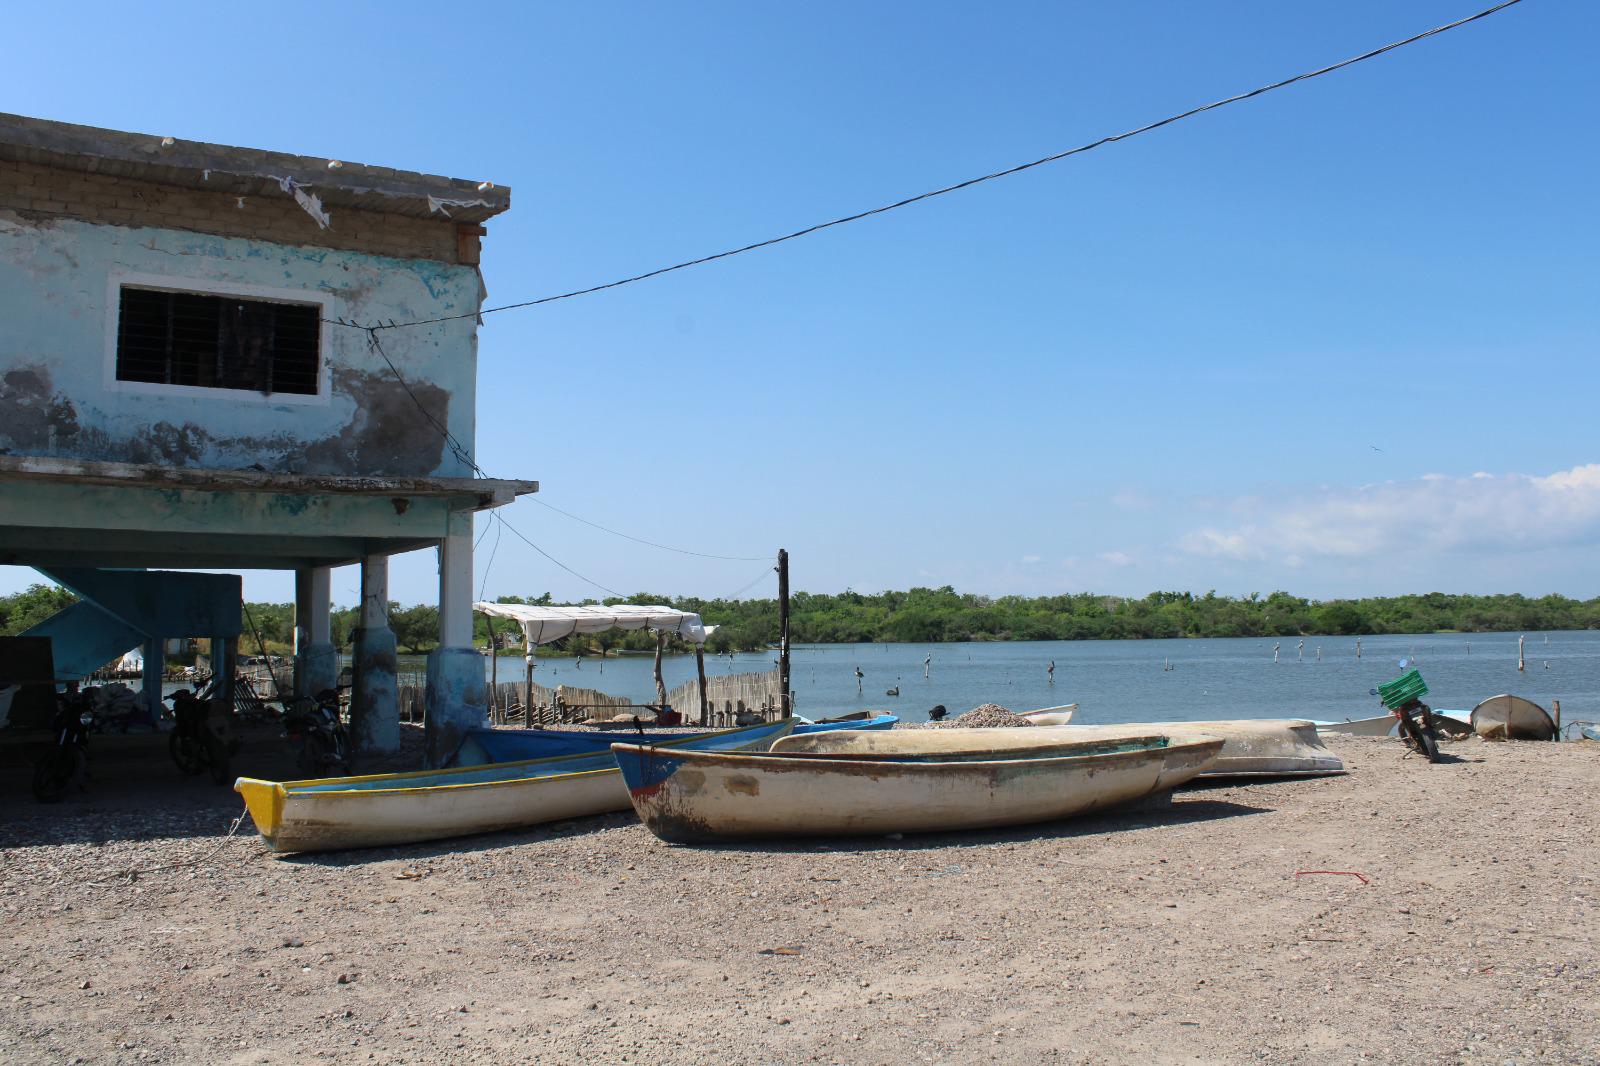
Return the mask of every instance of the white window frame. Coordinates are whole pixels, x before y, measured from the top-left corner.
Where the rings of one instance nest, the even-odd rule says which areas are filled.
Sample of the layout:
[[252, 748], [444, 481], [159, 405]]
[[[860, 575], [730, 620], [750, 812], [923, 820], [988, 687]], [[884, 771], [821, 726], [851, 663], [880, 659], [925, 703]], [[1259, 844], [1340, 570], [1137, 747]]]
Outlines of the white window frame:
[[[176, 398], [190, 398], [269, 406], [293, 405], [308, 406], [327, 405], [331, 400], [330, 343], [331, 339], [330, 312], [334, 297], [326, 293], [213, 280], [129, 272], [112, 272], [108, 280], [106, 312], [106, 347], [103, 376], [106, 391]], [[235, 296], [265, 302], [313, 305], [319, 308], [318, 352], [319, 356], [317, 391], [313, 394], [279, 392], [267, 393], [251, 390], [121, 380], [117, 376], [118, 334], [122, 291], [123, 287], [206, 296]]]

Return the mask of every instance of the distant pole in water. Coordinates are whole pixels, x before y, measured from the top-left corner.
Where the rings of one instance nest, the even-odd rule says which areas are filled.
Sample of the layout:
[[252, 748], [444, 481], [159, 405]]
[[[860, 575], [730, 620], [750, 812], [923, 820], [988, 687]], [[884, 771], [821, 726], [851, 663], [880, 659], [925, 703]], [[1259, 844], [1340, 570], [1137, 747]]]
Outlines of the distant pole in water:
[[858, 687], [858, 694], [861, 694], [864, 675], [858, 664], [854, 670], [855, 679], [856, 679]]
[[1055, 664], [1053, 659], [1049, 661], [1047, 669], [1047, 676], [1049, 684], [1053, 684], [1054, 678]]
[[924, 664], [924, 678], [928, 679], [931, 666], [931, 653], [925, 657]]
[[1471, 643], [1469, 640], [1466, 644], [1466, 654], [1470, 656], [1471, 652]]
[[1304, 641], [1303, 638], [1298, 641], [1297, 648], [1297, 661], [1303, 662], [1303, 655]]
[[1275, 642], [1273, 649], [1273, 662], [1278, 664], [1280, 652], [1281, 643]]
[[1361, 657], [1361, 637], [1357, 636], [1355, 644], [1356, 652], [1356, 657], [1359, 661]]
[[1519, 636], [1518, 649], [1518, 664], [1517, 668], [1519, 672], [1525, 671], [1525, 666], [1524, 647], [1526, 638], [1524, 634], [1523, 636]]
[[1322, 650], [1319, 644], [1316, 648], [1315, 657], [1317, 662], [1322, 662]]

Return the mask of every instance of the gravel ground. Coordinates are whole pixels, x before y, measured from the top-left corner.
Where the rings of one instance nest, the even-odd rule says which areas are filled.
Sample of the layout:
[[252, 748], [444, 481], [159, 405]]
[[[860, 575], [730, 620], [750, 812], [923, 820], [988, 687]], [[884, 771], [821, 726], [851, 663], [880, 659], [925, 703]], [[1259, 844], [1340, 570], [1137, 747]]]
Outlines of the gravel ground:
[[178, 778], [157, 759], [101, 771], [89, 792], [50, 809], [32, 804], [24, 768], [0, 772], [0, 1036], [8, 1063], [113, 1062], [909, 1062], [1600, 1062], [1600, 744], [1450, 744], [1459, 761], [1435, 766], [1404, 758], [1398, 741], [1342, 737], [1331, 744], [1355, 772], [1343, 777], [1210, 787], [1180, 793], [1171, 807], [1003, 832], [709, 849], [665, 846], [625, 815], [440, 844], [290, 860], [269, 857], [251, 833], [222, 837], [239, 806], [233, 793]]

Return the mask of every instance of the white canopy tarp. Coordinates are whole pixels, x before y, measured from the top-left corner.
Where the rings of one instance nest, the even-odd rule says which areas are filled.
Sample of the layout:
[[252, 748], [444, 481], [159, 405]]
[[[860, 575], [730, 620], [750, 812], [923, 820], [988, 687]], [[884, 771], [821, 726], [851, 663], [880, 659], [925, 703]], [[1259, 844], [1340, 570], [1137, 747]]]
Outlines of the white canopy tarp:
[[506, 618], [520, 623], [529, 646], [550, 643], [574, 633], [597, 633], [613, 628], [635, 630], [643, 628], [674, 634], [701, 645], [717, 627], [704, 625], [698, 614], [655, 605], [543, 606], [478, 602], [473, 609], [493, 617]]

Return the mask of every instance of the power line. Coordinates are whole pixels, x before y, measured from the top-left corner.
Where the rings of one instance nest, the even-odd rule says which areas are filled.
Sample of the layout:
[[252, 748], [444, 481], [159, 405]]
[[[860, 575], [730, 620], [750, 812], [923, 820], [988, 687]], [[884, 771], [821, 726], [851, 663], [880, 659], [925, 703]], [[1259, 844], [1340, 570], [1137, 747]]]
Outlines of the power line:
[[737, 590], [730, 594], [720, 597], [721, 600], [730, 601], [735, 599], [763, 580], [767, 579], [772, 572], [773, 568], [766, 568], [752, 580]]
[[539, 498], [530, 496], [532, 501], [576, 521], [624, 539], [670, 552], [710, 559], [728, 561], [764, 561], [768, 556], [740, 557], [712, 554], [669, 546], [624, 533], [576, 515], [550, 504]]
[[[486, 588], [498, 550], [501, 538], [502, 525], [495, 523], [496, 537], [488, 560], [485, 566], [478, 599], [482, 602], [485, 598]], [[487, 528], [484, 533], [487, 534]]]
[[[472, 470], [478, 477], [488, 477], [466, 449], [447, 427], [426, 408], [382, 346], [377, 335], [377, 327], [362, 327], [368, 335], [369, 350], [377, 353], [389, 368], [394, 377], [426, 420], [441, 437], [457, 459]], [[354, 325], [343, 320], [333, 320], [339, 324]]]
[[586, 288], [466, 313], [404, 322], [392, 322], [365, 325], [339, 320], [328, 321], [370, 331], [437, 324], [546, 304], [616, 288], [772, 246], [882, 214], [1078, 155], [1112, 143], [1122, 141], [1207, 112], [1335, 72], [1488, 17], [1523, 1], [1505, 0], [1489, 8], [1339, 62], [1192, 108], [1133, 129], [1110, 135], [1054, 154], [912, 196], [887, 204], [813, 225], [783, 235]]
[[[472, 470], [475, 476], [485, 478], [490, 477], [447, 427], [428, 411], [393, 361], [384, 349], [375, 328], [367, 328], [369, 349], [377, 353], [388, 367], [394, 377], [432, 428], [437, 432], [457, 459]], [[700, 552], [666, 545], [630, 535], [588, 520], [530, 496], [533, 501], [574, 520], [631, 541], [671, 552], [711, 559], [731, 561], [760, 561], [766, 557], [733, 557]], [[475, 551], [487, 534], [487, 526], [474, 545]], [[498, 535], [488, 564], [493, 564], [493, 553], [498, 551]], [[604, 590], [606, 587], [587, 578], [582, 579]], [[551, 556], [547, 558], [580, 577]], [[496, 519], [504, 520], [496, 513]], [[543, 550], [533, 546], [543, 554]], [[486, 570], [484, 581], [488, 577]]]
[[[432, 428], [439, 434], [456, 458], [471, 469], [475, 476], [487, 479], [489, 475], [472, 457], [448, 428], [429, 412], [384, 349], [375, 329], [365, 329], [368, 335], [369, 348], [381, 357], [397, 381]], [[711, 555], [659, 544], [616, 531], [571, 514], [534, 498], [536, 502], [576, 520], [621, 537], [665, 550], [717, 559], [737, 561], [757, 561], [762, 557], [731, 557]], [[554, 557], [522, 534], [497, 512], [490, 512], [494, 519], [554, 564], [583, 581], [614, 596], [625, 598], [623, 594], [581, 574]], [[479, 599], [483, 599], [483, 594], [499, 543], [498, 533], [485, 571]], [[475, 552], [489, 532], [487, 526], [474, 544]]]
[[524, 535], [508, 522], [497, 512], [491, 512], [492, 516], [514, 535], [531, 547], [542, 556], [563, 570], [585, 582], [615, 597], [626, 599], [626, 595], [585, 576], [558, 560]]

